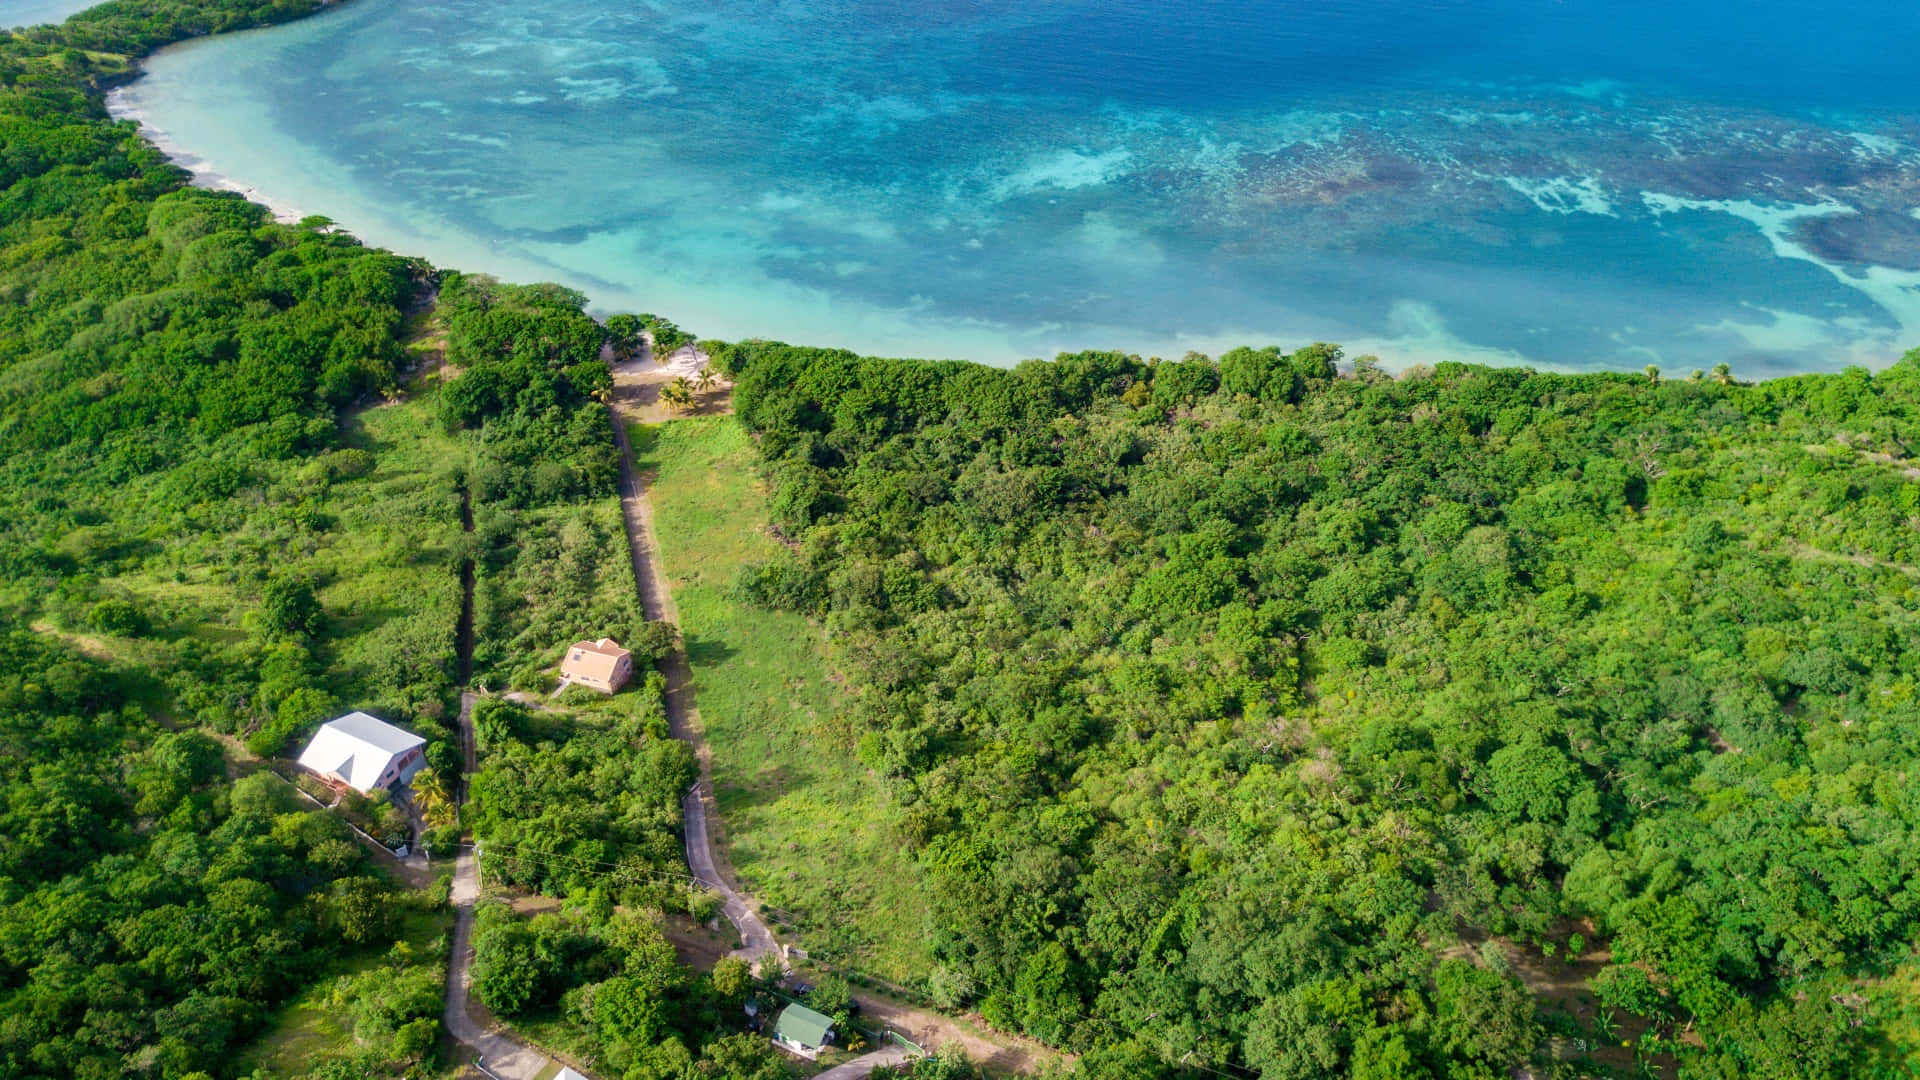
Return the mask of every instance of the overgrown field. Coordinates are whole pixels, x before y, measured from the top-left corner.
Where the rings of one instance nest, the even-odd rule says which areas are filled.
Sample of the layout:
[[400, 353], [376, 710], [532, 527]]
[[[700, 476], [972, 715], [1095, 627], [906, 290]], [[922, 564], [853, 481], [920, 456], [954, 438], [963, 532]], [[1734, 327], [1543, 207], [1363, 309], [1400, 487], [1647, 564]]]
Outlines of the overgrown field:
[[[365, 952], [320, 975], [311, 988], [284, 1006], [263, 1038], [240, 1056], [233, 1071], [240, 1075], [260, 1075], [268, 1078], [313, 1076], [346, 1080], [384, 1071], [379, 1046], [402, 1048], [438, 1037], [452, 919], [450, 913], [412, 909], [401, 912], [395, 942], [383, 953]], [[429, 1058], [415, 1049], [415, 1057]]]

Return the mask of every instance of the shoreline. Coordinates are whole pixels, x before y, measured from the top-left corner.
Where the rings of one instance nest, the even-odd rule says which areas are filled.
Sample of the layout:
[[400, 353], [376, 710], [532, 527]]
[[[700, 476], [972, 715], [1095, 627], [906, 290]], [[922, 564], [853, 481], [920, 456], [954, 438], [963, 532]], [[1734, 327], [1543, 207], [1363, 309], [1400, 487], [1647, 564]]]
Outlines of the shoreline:
[[[923, 311], [871, 304], [770, 277], [759, 291], [714, 291], [714, 284], [648, 266], [630, 280], [609, 280], [518, 237], [399, 216], [400, 206], [345, 197], [316, 174], [284, 169], [268, 173], [303, 193], [293, 198], [249, 184], [154, 123], [141, 100], [149, 55], [137, 58], [127, 76], [102, 91], [103, 107], [113, 120], [134, 122], [141, 136], [201, 189], [234, 193], [264, 207], [275, 222], [296, 225], [332, 200], [350, 208], [335, 228], [371, 246], [417, 255], [438, 265], [516, 280], [557, 282], [586, 293], [591, 311], [650, 310], [673, 312], [681, 322], [727, 338], [752, 337], [828, 343], [869, 355], [961, 359], [997, 367], [1089, 349], [1175, 356], [1189, 350], [1215, 355], [1239, 345], [1326, 340], [1339, 342], [1349, 355], [1375, 354], [1389, 371], [1445, 363], [1569, 373], [1630, 372], [1649, 360], [1677, 377], [1689, 367], [1708, 367], [1708, 357], [1663, 354], [1692, 335], [1713, 334], [1728, 340], [1714, 359], [1734, 361], [1750, 381], [1863, 365], [1874, 370], [1897, 361], [1911, 326], [1920, 326], [1920, 274], [1857, 275], [1804, 251], [1785, 251], [1765, 223], [1729, 207], [1736, 205], [1641, 192], [1645, 200], [1673, 200], [1668, 209], [1730, 213], [1771, 241], [1777, 257], [1816, 267], [1834, 282], [1869, 299], [1898, 329], [1837, 340], [1835, 333], [1870, 325], [1857, 315], [1849, 328], [1755, 305], [1684, 329], [1658, 348], [1634, 349], [1614, 335], [1622, 355], [1541, 358], [1525, 344], [1484, 344], [1428, 299], [1386, 297], [1379, 323], [1363, 328], [1160, 330], [1098, 323], [1019, 325], [974, 316], [930, 317]], [[617, 258], [631, 236], [592, 232], [580, 246], [601, 245]], [[343, 0], [324, 0], [301, 20], [344, 6]], [[1546, 211], [1541, 193], [1515, 189]]]
[[212, 191], [234, 193], [266, 208], [276, 223], [294, 225], [311, 216], [292, 204], [230, 177], [208, 160], [185, 149], [167, 132], [153, 124], [142, 110], [129, 104], [125, 98], [144, 72], [136, 72], [132, 78], [107, 90], [103, 97], [104, 108], [113, 120], [133, 122], [138, 127], [140, 135], [174, 165], [190, 173], [192, 186]]

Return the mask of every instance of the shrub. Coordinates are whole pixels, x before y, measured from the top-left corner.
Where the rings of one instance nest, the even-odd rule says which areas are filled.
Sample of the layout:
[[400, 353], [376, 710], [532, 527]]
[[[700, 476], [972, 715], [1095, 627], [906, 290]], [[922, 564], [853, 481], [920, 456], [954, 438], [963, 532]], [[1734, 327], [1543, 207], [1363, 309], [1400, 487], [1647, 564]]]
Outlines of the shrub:
[[87, 614], [87, 625], [97, 632], [126, 637], [138, 637], [146, 635], [150, 630], [150, 622], [146, 614], [131, 602], [120, 599], [108, 599], [97, 603]]
[[295, 578], [281, 578], [270, 581], [262, 593], [261, 604], [262, 619], [269, 630], [277, 634], [307, 637], [316, 634], [324, 623], [324, 612], [315, 595], [311, 581]]

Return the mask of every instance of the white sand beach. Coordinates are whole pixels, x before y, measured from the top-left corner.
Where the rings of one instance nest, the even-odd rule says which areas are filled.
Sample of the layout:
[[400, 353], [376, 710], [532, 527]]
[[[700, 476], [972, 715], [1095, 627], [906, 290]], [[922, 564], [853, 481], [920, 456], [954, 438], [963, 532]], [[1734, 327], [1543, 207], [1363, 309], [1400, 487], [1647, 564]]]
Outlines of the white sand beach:
[[191, 174], [193, 185], [209, 190], [234, 192], [242, 195], [250, 201], [267, 207], [276, 221], [286, 224], [295, 224], [309, 215], [288, 202], [226, 176], [211, 162], [188, 151], [173, 140], [167, 132], [154, 126], [140, 110], [132, 105], [125, 86], [110, 91], [106, 96], [106, 105], [109, 113], [115, 120], [129, 120], [138, 124], [143, 135], [173, 163]]

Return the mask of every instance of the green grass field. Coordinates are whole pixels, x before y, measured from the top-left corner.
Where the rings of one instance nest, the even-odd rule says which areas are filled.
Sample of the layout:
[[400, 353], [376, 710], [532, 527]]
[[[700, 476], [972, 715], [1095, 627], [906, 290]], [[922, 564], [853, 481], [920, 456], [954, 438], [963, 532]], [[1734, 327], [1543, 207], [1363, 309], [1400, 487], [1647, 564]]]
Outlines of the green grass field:
[[364, 685], [395, 650], [429, 649], [451, 666], [452, 629], [458, 622], [461, 599], [458, 581], [452, 571], [462, 541], [457, 507], [459, 470], [472, 467], [472, 443], [447, 433], [435, 416], [429, 399], [416, 399], [405, 406], [369, 409], [349, 423], [350, 444], [374, 451], [378, 465], [363, 484], [340, 490], [338, 542], [314, 569], [327, 584], [321, 598], [349, 638], [334, 659], [335, 675], [348, 687]]
[[773, 557], [778, 543], [766, 533], [765, 489], [755, 474], [753, 450], [745, 433], [731, 417], [708, 417], [632, 429], [638, 467], [649, 475], [659, 542], [692, 665], [701, 719], [710, 751], [727, 852], [739, 877], [812, 953], [896, 980], [924, 970], [923, 921], [915, 867], [897, 845], [888, 823], [893, 811], [881, 785], [855, 758], [855, 740], [836, 714], [837, 686], [828, 667], [824, 632], [804, 618], [747, 608], [730, 600], [730, 588], [741, 568]]

